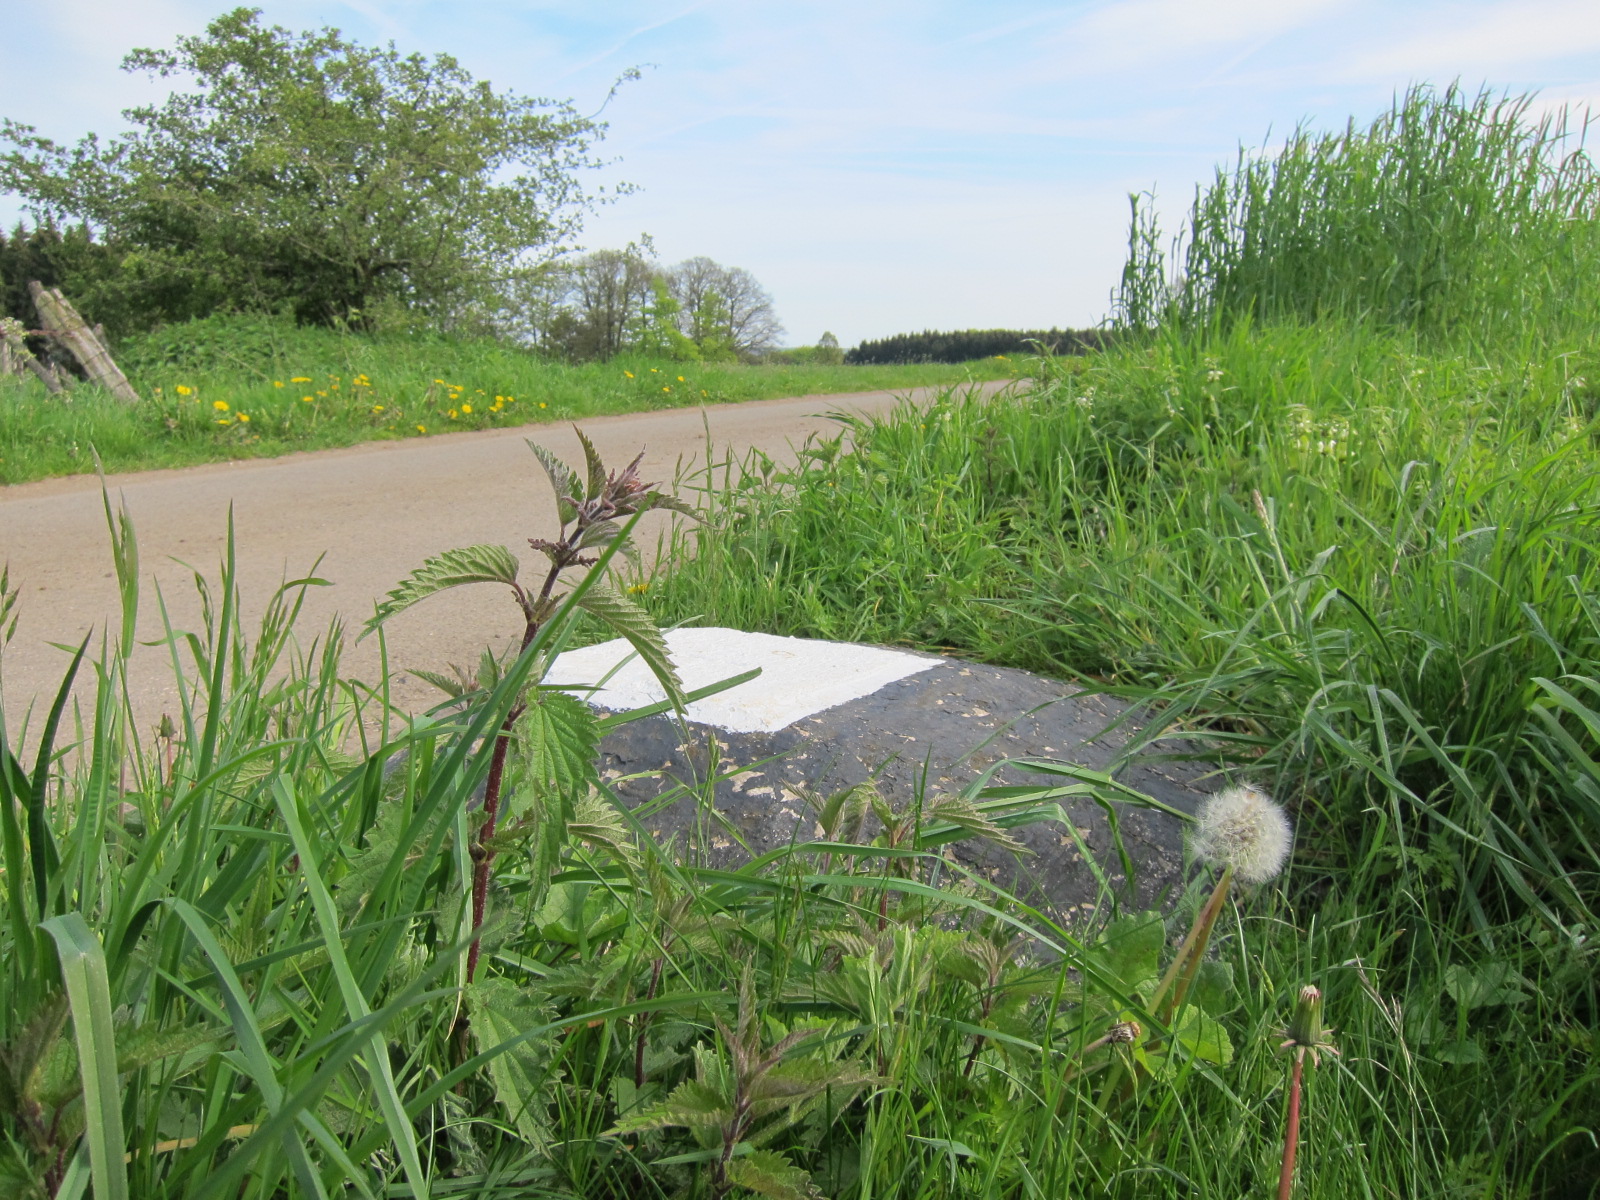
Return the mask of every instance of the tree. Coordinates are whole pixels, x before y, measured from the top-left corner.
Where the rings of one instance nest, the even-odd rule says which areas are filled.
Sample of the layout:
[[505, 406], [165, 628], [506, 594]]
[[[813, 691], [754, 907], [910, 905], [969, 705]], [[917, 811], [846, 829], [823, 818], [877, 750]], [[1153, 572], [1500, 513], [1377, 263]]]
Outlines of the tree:
[[830, 331], [825, 331], [818, 340], [815, 349], [815, 361], [821, 364], [832, 365], [841, 365], [844, 361], [844, 353], [835, 335]]
[[772, 347], [784, 331], [774, 312], [772, 299], [750, 272], [742, 268], [724, 266], [704, 256], [696, 256], [668, 270], [666, 278], [671, 291], [682, 307], [682, 329], [709, 359], [730, 350], [742, 357], [753, 357]]
[[557, 249], [574, 233], [591, 202], [576, 178], [605, 129], [566, 103], [495, 92], [444, 54], [431, 58], [358, 45], [331, 28], [302, 34], [260, 25], [260, 9], [239, 8], [213, 21], [202, 36], [179, 37], [174, 50], [135, 49], [122, 63], [125, 70], [193, 79], [194, 89], [125, 113], [136, 128], [104, 145], [92, 133], [70, 149], [39, 136], [32, 127], [5, 120], [0, 135], [13, 149], [0, 156], [0, 188], [19, 194], [38, 220], [84, 221], [109, 240], [136, 247], [142, 270], [162, 269], [210, 290], [214, 302], [266, 308], [291, 307], [304, 322], [368, 324], [385, 308], [414, 308], [445, 315], [478, 304], [533, 253]]
[[569, 281], [568, 319], [560, 337], [565, 356], [578, 359], [607, 359], [622, 351], [637, 333], [647, 304], [653, 297], [652, 281], [657, 274], [644, 249], [631, 245], [623, 250], [597, 250], [571, 261], [564, 267]]

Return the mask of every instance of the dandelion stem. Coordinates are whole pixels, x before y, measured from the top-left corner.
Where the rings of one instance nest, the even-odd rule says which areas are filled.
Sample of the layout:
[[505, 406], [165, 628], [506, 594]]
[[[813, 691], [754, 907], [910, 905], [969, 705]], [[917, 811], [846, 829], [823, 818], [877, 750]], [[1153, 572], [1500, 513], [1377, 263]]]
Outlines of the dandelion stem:
[[1299, 1134], [1304, 1056], [1304, 1048], [1297, 1048], [1293, 1064], [1287, 1106], [1287, 1116], [1284, 1147], [1277, 1194], [1277, 1200], [1290, 1200]]

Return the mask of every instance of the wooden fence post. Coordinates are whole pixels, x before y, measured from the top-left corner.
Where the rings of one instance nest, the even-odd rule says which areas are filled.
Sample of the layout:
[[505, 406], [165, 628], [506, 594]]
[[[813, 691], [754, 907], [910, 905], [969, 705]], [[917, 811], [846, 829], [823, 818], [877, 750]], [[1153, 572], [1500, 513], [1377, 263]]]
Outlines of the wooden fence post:
[[65, 346], [78, 360], [91, 380], [103, 386], [120, 400], [136, 404], [140, 398], [116, 364], [108, 351], [58, 289], [46, 289], [39, 281], [30, 281], [29, 288], [43, 328]]

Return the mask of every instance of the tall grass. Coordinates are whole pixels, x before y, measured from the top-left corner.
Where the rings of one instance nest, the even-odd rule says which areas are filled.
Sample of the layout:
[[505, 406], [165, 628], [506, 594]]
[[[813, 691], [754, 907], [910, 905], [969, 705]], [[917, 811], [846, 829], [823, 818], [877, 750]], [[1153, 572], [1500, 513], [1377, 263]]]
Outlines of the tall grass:
[[1241, 151], [1237, 164], [1201, 188], [1169, 254], [1152, 215], [1135, 201], [1129, 256], [1118, 301], [1119, 318], [1133, 328], [1220, 321], [1372, 323], [1410, 329], [1430, 337], [1545, 339], [1581, 331], [1600, 298], [1600, 178], [1583, 146], [1587, 123], [1572, 123], [1563, 109], [1535, 117], [1534, 99], [1416, 86], [1367, 127], [1320, 134], [1302, 125], [1274, 152]]
[[[1155, 717], [1137, 753], [1167, 754], [1167, 732], [1202, 742], [1206, 760], [1249, 774], [1294, 800], [1299, 871], [1284, 922], [1349, 925], [1344, 959], [1376, 971], [1394, 1026], [1387, 1054], [1415, 1055], [1414, 1095], [1384, 1102], [1433, 1114], [1404, 1137], [1450, 1161], [1451, 1187], [1561, 1196], [1569, 1178], [1596, 1178], [1600, 1155], [1589, 1113], [1600, 1106], [1594, 943], [1600, 897], [1600, 510], [1593, 342], [1523, 361], [1430, 350], [1415, 334], [1349, 326], [1256, 328], [1242, 319], [1222, 335], [1169, 331], [1148, 344], [1069, 364], [1044, 361], [1032, 390], [995, 401], [954, 393], [935, 406], [852, 423], [853, 453], [819, 442], [802, 468], [781, 475], [757, 457], [701, 480], [719, 520], [694, 533], [694, 557], [650, 585], [662, 620], [701, 619], [790, 634], [906, 644], [1036, 670], [1141, 701]], [[1258, 970], [1281, 974], [1284, 945], [1254, 932]], [[1417, 1186], [1405, 1167], [1392, 1186]]]
[[[1048, 819], [1049, 798], [969, 792], [962, 827], [905, 816], [908, 839], [851, 840], [852, 812], [874, 798], [854, 789], [817, 814], [828, 833], [729, 870], [707, 868], [698, 844], [661, 846], [598, 781], [545, 865], [530, 764], [513, 767], [511, 820], [499, 834], [481, 977], [465, 987], [474, 791], [488, 768], [494, 733], [566, 615], [477, 703], [415, 720], [384, 712], [383, 698], [338, 677], [339, 629], [301, 643], [294, 626], [301, 581], [286, 585], [253, 636], [240, 625], [231, 563], [223, 563], [202, 627], [166, 640], [184, 684], [180, 709], [151, 736], [130, 726], [120, 681], [133, 641], [114, 632], [98, 663], [94, 726], [71, 735], [84, 753], [59, 757], [57, 720], [4, 747], [0, 1045], [0, 1179], [13, 1194], [175, 1197], [463, 1194], [578, 1198], [742, 1194], [868, 1196], [1244, 1195], [1275, 1175], [1283, 1065], [1276, 1031], [1303, 980], [1319, 982], [1340, 1020], [1344, 1058], [1314, 1079], [1301, 1194], [1432, 1194], [1433, 1180], [1476, 1179], [1517, 1155], [1479, 1132], [1454, 1142], [1390, 995], [1412, 971], [1432, 979], [1442, 963], [1377, 953], [1414, 914], [1404, 906], [1374, 922], [1332, 912], [1298, 929], [1271, 895], [1218, 938], [1221, 953], [1169, 1024], [1146, 1006], [1166, 957], [1167, 925], [1150, 915], [1063, 929], [937, 853], [955, 835], [999, 836], [1013, 819]], [[113, 535], [129, 624], [140, 600], [127, 521]], [[1161, 1038], [1131, 1057], [1103, 1034], [1130, 1017]], [[689, 780], [663, 803], [707, 803], [712, 781]], [[1529, 1086], [1564, 1082], [1543, 1067]]]

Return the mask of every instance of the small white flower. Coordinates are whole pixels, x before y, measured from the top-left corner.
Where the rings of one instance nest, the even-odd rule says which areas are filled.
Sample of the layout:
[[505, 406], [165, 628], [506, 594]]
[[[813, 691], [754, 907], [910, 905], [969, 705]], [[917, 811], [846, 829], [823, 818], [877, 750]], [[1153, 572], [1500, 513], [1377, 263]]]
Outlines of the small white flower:
[[1292, 828], [1286, 813], [1265, 792], [1248, 784], [1226, 789], [1207, 798], [1200, 807], [1191, 844], [1197, 856], [1217, 866], [1232, 866], [1236, 879], [1245, 884], [1263, 883], [1279, 874], [1287, 860], [1292, 838]]

